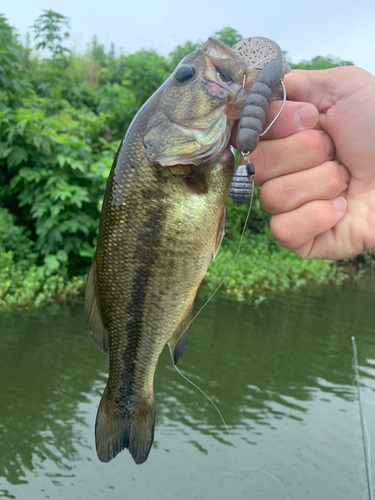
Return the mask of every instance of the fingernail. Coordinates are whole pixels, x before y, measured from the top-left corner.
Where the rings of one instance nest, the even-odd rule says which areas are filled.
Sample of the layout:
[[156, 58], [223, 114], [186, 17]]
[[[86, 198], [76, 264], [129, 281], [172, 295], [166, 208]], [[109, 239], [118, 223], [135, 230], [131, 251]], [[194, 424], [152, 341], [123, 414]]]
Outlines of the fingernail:
[[295, 112], [295, 116], [298, 123], [301, 127], [302, 128], [308, 128], [314, 126], [318, 121], [318, 115], [319, 117], [318, 111], [315, 107], [311, 106], [305, 106], [300, 108]]
[[342, 179], [345, 184], [349, 183], [351, 177], [349, 172], [347, 168], [342, 165], [339, 165], [339, 168]]
[[347, 202], [345, 198], [341, 197], [339, 197], [337, 198], [332, 200], [332, 203], [336, 210], [339, 212], [345, 211], [347, 206]]
[[335, 147], [334, 143], [332, 139], [327, 133], [323, 133], [323, 139], [326, 149], [327, 155], [329, 159], [333, 159], [335, 154]]

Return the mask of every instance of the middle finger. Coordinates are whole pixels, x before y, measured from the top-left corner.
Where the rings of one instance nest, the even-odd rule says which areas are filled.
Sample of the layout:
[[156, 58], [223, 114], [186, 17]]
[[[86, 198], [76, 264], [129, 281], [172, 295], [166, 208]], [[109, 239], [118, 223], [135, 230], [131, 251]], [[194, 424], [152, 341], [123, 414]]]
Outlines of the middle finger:
[[265, 182], [271, 179], [279, 176], [309, 169], [325, 162], [325, 161], [333, 159], [335, 152], [334, 144], [329, 135], [324, 132], [316, 130], [306, 130], [282, 139], [261, 141], [256, 150], [250, 155], [250, 159], [255, 168], [255, 181], [257, 185], [261, 185]]

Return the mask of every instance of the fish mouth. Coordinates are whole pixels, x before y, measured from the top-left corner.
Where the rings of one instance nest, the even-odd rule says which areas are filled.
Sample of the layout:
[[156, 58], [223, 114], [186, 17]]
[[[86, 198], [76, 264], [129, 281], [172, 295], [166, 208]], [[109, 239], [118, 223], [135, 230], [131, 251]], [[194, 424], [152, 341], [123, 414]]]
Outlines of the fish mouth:
[[230, 59], [234, 61], [239, 61], [243, 62], [235, 52], [215, 36], [211, 36], [205, 43], [202, 48], [203, 53], [208, 56], [216, 58], [225, 59]]
[[202, 83], [210, 94], [211, 95], [224, 99], [228, 98], [229, 90], [223, 84], [213, 80], [206, 80]]
[[[211, 94], [227, 100], [228, 105], [237, 104], [236, 108], [243, 104], [245, 96], [248, 92], [258, 74], [258, 70], [250, 67], [233, 51], [225, 45], [219, 40], [211, 36], [202, 48], [203, 55], [206, 65], [204, 73], [204, 78], [207, 82], [206, 87]], [[236, 119], [241, 116], [235, 111]]]

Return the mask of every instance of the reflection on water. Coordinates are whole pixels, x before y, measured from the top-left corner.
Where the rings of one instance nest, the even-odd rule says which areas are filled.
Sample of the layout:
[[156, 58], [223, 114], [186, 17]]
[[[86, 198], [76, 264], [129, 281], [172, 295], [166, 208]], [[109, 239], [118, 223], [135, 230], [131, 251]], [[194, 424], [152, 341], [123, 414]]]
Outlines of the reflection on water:
[[238, 457], [215, 409], [198, 391], [185, 382], [173, 368], [167, 350], [163, 352], [155, 378], [157, 413], [155, 445], [146, 464], [135, 467], [128, 453], [124, 452], [108, 465], [99, 463], [94, 450], [93, 427], [97, 407], [106, 376], [107, 358], [92, 346], [85, 332], [80, 307], [55, 306], [41, 310], [2, 315], [0, 319], [0, 497], [27, 499], [118, 499], [123, 498], [146, 499], [235, 498], [242, 496], [259, 500], [285, 498], [283, 491], [269, 476], [255, 471], [242, 472], [237, 464], [266, 470], [276, 476], [287, 489], [291, 498], [325, 498], [345, 500], [363, 497], [365, 487], [357, 474], [363, 463], [361, 456], [358, 411], [353, 383], [351, 335], [356, 334], [363, 387], [363, 397], [370, 435], [375, 433], [371, 417], [374, 411], [375, 365], [375, 286], [370, 281], [359, 285], [349, 285], [342, 290], [322, 289], [312, 295], [305, 293], [285, 295], [256, 308], [231, 302], [219, 301], [210, 303], [192, 327], [188, 348], [180, 364], [180, 369], [209, 395], [220, 408], [233, 434], [239, 453]]

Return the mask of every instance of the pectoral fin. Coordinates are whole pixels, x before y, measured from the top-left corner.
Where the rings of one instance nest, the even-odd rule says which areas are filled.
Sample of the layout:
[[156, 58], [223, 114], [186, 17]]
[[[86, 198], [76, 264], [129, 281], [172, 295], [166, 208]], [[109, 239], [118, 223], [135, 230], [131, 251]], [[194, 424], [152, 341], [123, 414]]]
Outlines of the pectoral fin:
[[221, 244], [222, 241], [225, 234], [226, 216], [226, 209], [225, 206], [220, 220], [219, 223], [216, 239], [213, 250], [213, 260], [214, 260], [220, 248]]
[[100, 310], [97, 279], [97, 266], [94, 259], [87, 278], [84, 305], [84, 312], [86, 320], [86, 323], [90, 337], [95, 346], [104, 353], [108, 351], [108, 333], [103, 323]]
[[191, 305], [187, 310], [183, 318], [178, 326], [168, 341], [167, 341], [174, 364], [176, 365], [182, 355], [187, 344], [190, 327], [190, 323], [193, 316], [194, 303], [193, 301]]

